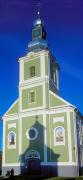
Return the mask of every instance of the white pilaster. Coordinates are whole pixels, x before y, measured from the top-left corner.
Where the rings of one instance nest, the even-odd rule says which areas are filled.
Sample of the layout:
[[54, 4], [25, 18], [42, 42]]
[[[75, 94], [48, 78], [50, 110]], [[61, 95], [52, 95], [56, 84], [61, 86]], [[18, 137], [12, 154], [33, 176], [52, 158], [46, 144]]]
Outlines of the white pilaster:
[[46, 116], [47, 115], [43, 114], [43, 127], [44, 139], [44, 163], [47, 163], [47, 142], [46, 129]]
[[45, 54], [43, 53], [42, 52], [40, 56], [41, 68], [41, 77], [44, 78], [45, 78]]
[[19, 68], [20, 66], [19, 71], [19, 79], [20, 83], [23, 83], [24, 79], [24, 60], [21, 59], [21, 61], [19, 61], [19, 66], [20, 64]]
[[19, 154], [20, 160], [21, 162], [22, 149], [22, 117], [20, 117], [19, 120]]
[[5, 120], [3, 120], [3, 147], [2, 152], [3, 150], [2, 157], [2, 167], [5, 163], [5, 134], [6, 130], [5, 126], [6, 126]]
[[69, 158], [69, 162], [72, 162], [72, 148], [71, 137], [72, 139], [71, 134], [71, 130], [70, 117], [70, 111], [67, 111], [67, 122], [68, 136], [68, 146]]

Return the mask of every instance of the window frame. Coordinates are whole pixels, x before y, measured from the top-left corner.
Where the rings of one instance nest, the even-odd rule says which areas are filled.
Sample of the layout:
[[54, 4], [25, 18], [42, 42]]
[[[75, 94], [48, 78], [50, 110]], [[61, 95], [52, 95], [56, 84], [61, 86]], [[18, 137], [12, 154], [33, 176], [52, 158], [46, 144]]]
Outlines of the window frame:
[[[32, 104], [36, 102], [36, 92], [33, 90], [29, 92], [29, 104]], [[34, 101], [31, 100], [32, 96], [31, 98], [31, 93], [34, 93]]]
[[36, 75], [36, 70], [35, 66], [31, 66], [30, 69], [29, 73], [30, 71], [30, 78], [34, 78]]
[[[16, 149], [16, 132], [15, 131], [11, 131], [8, 133], [7, 140], [7, 148], [10, 149]], [[14, 134], [15, 138], [14, 140], [15, 144], [10, 144], [10, 134]]]
[[[37, 139], [38, 135], [38, 130], [34, 127], [30, 127], [32, 128], [27, 129], [26, 133], [26, 137], [30, 140], [33, 141], [33, 140]], [[29, 135], [29, 132], [30, 130], [34, 130], [35, 131], [35, 135], [32, 139]]]
[[[65, 128], [62, 126], [56, 126], [58, 127], [54, 128], [54, 133], [53, 131], [54, 137], [54, 146], [61, 145], [65, 145]], [[56, 134], [57, 132], [56, 131], [60, 128], [61, 128], [63, 132], [63, 141], [59, 141], [57, 142], [56, 138]]]

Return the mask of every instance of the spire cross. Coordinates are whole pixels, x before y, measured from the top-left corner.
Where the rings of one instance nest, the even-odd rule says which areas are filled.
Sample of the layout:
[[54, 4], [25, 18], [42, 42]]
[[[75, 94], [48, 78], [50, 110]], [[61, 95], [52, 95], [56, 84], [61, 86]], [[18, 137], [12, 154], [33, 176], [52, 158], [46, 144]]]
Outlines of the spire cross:
[[36, 5], [37, 9], [37, 17], [40, 18], [40, 10], [41, 4], [41, 0], [38, 0]]

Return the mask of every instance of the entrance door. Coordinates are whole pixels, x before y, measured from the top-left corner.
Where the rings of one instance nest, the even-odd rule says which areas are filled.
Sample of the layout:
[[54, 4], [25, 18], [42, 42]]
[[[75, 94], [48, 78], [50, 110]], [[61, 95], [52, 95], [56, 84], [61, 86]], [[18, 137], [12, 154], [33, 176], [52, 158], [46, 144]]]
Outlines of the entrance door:
[[29, 159], [28, 162], [28, 173], [31, 175], [36, 175], [41, 174], [41, 165], [40, 160], [35, 158], [36, 159]]
[[40, 156], [39, 152], [38, 152], [34, 150], [29, 150], [31, 151], [28, 151], [25, 158], [26, 160], [26, 165], [28, 172], [28, 174], [32, 174], [30, 175], [36, 174], [36, 175], [41, 173], [41, 165]]

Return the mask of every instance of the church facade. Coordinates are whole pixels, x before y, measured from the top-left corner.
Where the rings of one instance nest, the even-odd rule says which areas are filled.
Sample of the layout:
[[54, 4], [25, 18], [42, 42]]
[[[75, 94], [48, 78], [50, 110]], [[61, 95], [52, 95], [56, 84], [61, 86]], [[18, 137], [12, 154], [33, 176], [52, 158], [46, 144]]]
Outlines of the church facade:
[[4, 175], [13, 168], [15, 174], [20, 174], [26, 171], [33, 174], [38, 172], [42, 174], [50, 175], [65, 176], [75, 176], [79, 175], [79, 171], [83, 166], [83, 123], [81, 115], [77, 108], [59, 96], [59, 65], [56, 59], [51, 52], [47, 44], [46, 38], [46, 34], [43, 23], [40, 17], [38, 17], [33, 26], [32, 33], [32, 41], [28, 45], [28, 52], [26, 56], [19, 58], [19, 87], [18, 98], [3, 116], [3, 150], [2, 167], [2, 171], [3, 175]]

